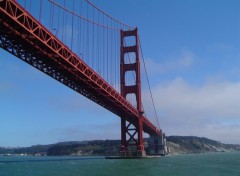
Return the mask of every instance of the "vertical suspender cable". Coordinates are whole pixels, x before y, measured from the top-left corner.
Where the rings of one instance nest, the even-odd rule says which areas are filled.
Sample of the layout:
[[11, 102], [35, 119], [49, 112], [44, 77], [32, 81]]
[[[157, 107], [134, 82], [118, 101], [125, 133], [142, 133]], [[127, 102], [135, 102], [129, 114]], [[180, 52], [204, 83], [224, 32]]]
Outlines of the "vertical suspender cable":
[[81, 48], [81, 41], [80, 43], [81, 37], [80, 36], [81, 32], [80, 34], [81, 29], [80, 26], [80, 20], [78, 16], [77, 20], [78, 18], [78, 22], [77, 27], [78, 25], [77, 30], [77, 36], [78, 34], [77, 41], [77, 45], [78, 49], [77, 47], [78, 52], [77, 53], [80, 58], [82, 58], [81, 55], [81, 51], [80, 46]]
[[[64, 38], [65, 28], [65, 11], [63, 9], [63, 20], [62, 33], [62, 42], [64, 42]], [[65, 0], [64, 1], [64, 8], [65, 6]]]
[[[98, 31], [97, 29], [98, 35], [97, 36], [98, 40], [97, 53], [98, 56], [97, 61], [98, 72], [100, 75], [100, 65], [99, 67], [100, 63], [99, 65], [100, 59], [100, 48], [99, 50], [100, 46], [100, 42], [101, 44], [100, 39], [100, 29], [101, 29], [98, 25]], [[100, 19], [99, 11], [98, 14], [98, 24]]]
[[31, 13], [32, 5], [32, 1], [30, 1], [30, 11]]
[[[63, 41], [65, 44], [65, 39], [66, 27], [67, 24], [66, 19], [66, 15], [67, 17], [66, 12], [67, 11], [63, 10], [63, 27], [62, 25], [63, 31]], [[65, 0], [64, 1], [64, 8], [66, 8], [66, 4], [65, 6], [66, 3]]]
[[[82, 32], [80, 34], [81, 41], [80, 46], [81, 44], [82, 59], [86, 58], [85, 57], [84, 48], [85, 39], [84, 38], [85, 25], [84, 24], [85, 21], [82, 22], [82, 20], [80, 20], [80, 31], [78, 32]], [[84, 14], [83, 13], [82, 10], [83, 12], [83, 5], [82, 0], [81, 0], [80, 15]]]
[[39, 16], [39, 20], [41, 23], [42, 11], [42, 0], [40, 0], [40, 9]]
[[147, 81], [151, 97], [152, 102], [153, 104], [155, 115], [157, 122], [158, 127], [160, 130], [160, 126], [158, 117], [156, 109], [154, 102], [152, 93], [149, 80], [146, 67], [145, 60], [143, 56], [143, 53], [140, 40], [139, 36], [138, 35], [140, 48], [142, 59], [143, 59], [144, 67], [147, 79]]
[[[94, 48], [95, 40], [94, 42], [95, 38], [95, 35], [94, 37], [95, 33], [95, 29], [94, 26], [96, 25], [92, 24], [93, 28], [92, 41], [92, 67], [94, 70], [94, 55], [95, 49], [94, 51], [95, 46]], [[95, 17], [94, 8], [93, 9], [93, 21], [95, 21]]]
[[51, 2], [50, 9], [50, 16], [49, 20], [50, 18], [49, 23], [49, 29], [51, 32], [51, 27], [52, 29], [51, 24], [52, 19], [51, 21], [52, 17], [52, 10], [53, 4]]
[[[87, 61], [86, 61], [89, 65], [89, 23], [87, 20], [87, 28], [86, 33], [87, 31], [86, 44], [86, 57]], [[87, 4], [87, 19], [89, 19], [89, 8]]]
[[[74, 16], [72, 13], [72, 25], [71, 38], [71, 50], [73, 50], [73, 44], [74, 30]], [[73, 8], [72, 6], [73, 10], [73, 14], [74, 12], [74, 2], [76, 1], [73, 0]]]
[[57, 37], [61, 37], [58, 35], [60, 32], [60, 6], [58, 9], [58, 23], [57, 21], [58, 25], [57, 23], [57, 29], [56, 33]]
[[[106, 41], [107, 39], [106, 47], [107, 59], [106, 57], [107, 61], [107, 64], [106, 62], [107, 70], [106, 68], [107, 74], [107, 82], [109, 82], [109, 78], [108, 80], [109, 76], [109, 74], [108, 70], [109, 72], [108, 64], [109, 60], [108, 55], [109, 55], [108, 48], [109, 40], [108, 42], [109, 38], [109, 32], [108, 31], [110, 30], [106, 29], [106, 34], [107, 36]], [[108, 27], [108, 18], [106, 19], [107, 23], [106, 21]]]
[[[113, 69], [112, 61], [113, 57], [112, 56], [112, 52], [113, 48], [111, 47], [113, 46], [112, 42], [113, 44], [112, 40], [113, 42], [112, 35], [113, 31], [110, 31], [110, 43], [111, 41], [110, 46], [110, 73], [111, 77], [110, 82], [113, 87], [113, 80], [112, 67]], [[111, 21], [111, 28], [112, 26], [112, 19]]]
[[26, 0], [24, 0], [24, 7], [26, 10]]
[[[103, 65], [102, 63], [103, 69], [103, 78], [105, 74], [104, 66], [106, 64], [104, 63], [105, 59], [104, 56], [105, 56], [104, 52], [105, 54], [104, 42], [105, 34], [104, 36], [105, 30], [103, 27], [102, 31], [103, 29], [103, 42], [102, 40], [103, 44], [102, 46], [104, 47], [102, 48], [103, 54], [103, 62], [102, 60]], [[103, 16], [103, 25], [105, 25], [104, 22], [104, 13]]]
[[[116, 54], [116, 38], [114, 37], [116, 37], [115, 33], [117, 32], [115, 31], [113, 31], [113, 35], [114, 47], [114, 58], [113, 56], [114, 60], [114, 83], [115, 87], [114, 87], [118, 92], [117, 88], [116, 75], [117, 70], [116, 65], [117, 65], [116, 62], [117, 59]], [[114, 29], [116, 25], [115, 22], [114, 20], [114, 22]]]
[[[52, 22], [52, 31], [54, 27], [54, 6], [53, 4], [52, 13], [52, 17], [51, 22], [52, 20], [51, 24]], [[56, 31], [56, 35], [57, 33], [57, 29], [55, 29]]]

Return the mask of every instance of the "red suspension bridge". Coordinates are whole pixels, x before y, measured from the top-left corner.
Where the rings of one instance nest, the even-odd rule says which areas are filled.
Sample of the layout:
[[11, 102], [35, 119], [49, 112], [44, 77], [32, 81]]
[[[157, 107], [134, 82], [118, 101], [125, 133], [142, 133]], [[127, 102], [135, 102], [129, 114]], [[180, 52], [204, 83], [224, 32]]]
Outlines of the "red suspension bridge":
[[139, 156], [141, 157], [146, 155], [144, 147], [143, 132], [149, 134], [152, 141], [152, 154], [164, 154], [165, 143], [164, 136], [158, 124], [158, 127], [148, 120], [143, 108], [141, 97], [141, 86], [140, 63], [141, 57], [143, 60], [137, 28], [133, 28], [121, 22], [107, 14], [93, 4], [89, 0], [73, 1], [59, 0], [58, 2], [51, 0], [41, 0], [37, 1], [25, 0], [0, 0], [0, 47], [32, 66], [46, 74], [115, 114], [121, 118], [121, 141], [120, 156]]

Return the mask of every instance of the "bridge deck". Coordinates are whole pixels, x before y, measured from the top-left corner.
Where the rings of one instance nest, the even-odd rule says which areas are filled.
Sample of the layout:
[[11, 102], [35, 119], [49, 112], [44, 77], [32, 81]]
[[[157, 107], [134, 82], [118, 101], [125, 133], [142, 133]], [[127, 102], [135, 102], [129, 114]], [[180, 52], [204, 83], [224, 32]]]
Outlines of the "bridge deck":
[[[50, 32], [38, 21], [15, 1], [13, 0], [0, 0], [0, 47], [41, 71], [86, 97], [119, 116], [126, 116], [131, 123], [135, 124], [139, 117], [137, 109], [133, 106], [111, 86], [93, 70], [86, 64], [64, 44]], [[146, 117], [143, 117], [143, 128], [145, 132], [151, 135], [161, 135], [161, 131], [156, 128]]]

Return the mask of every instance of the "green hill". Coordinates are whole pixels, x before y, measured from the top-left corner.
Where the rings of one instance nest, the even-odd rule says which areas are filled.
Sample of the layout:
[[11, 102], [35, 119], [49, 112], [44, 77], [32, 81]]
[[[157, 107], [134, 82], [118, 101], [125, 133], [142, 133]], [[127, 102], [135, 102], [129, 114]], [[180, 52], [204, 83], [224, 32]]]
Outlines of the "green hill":
[[[83, 156], [87, 155], [94, 156], [118, 155], [120, 146], [120, 140], [95, 140], [91, 141], [78, 141], [62, 142], [54, 144], [46, 145], [37, 145], [29, 147], [19, 148], [6, 148], [0, 147], [0, 154], [17, 154], [40, 155], [58, 156], [65, 155], [79, 155]], [[203, 137], [187, 136], [168, 136], [167, 139], [167, 144], [170, 149], [171, 154], [195, 153], [214, 152], [236, 151], [240, 151], [240, 145], [228, 144], [224, 144], [220, 142], [209, 139]], [[145, 147], [147, 154], [149, 150], [148, 147], [148, 139], [145, 139]]]

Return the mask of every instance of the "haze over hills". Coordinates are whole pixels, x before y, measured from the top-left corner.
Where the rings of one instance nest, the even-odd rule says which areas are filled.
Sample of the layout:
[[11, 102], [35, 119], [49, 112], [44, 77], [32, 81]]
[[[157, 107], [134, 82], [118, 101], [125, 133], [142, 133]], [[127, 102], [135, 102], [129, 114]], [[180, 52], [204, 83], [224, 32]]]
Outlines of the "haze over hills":
[[[8, 148], [0, 147], [0, 154], [3, 155], [19, 154], [36, 155], [61, 156], [59, 155], [82, 155], [95, 156], [99, 155], [103, 156], [110, 155], [118, 155], [120, 146], [120, 140], [95, 140], [91, 141], [78, 141], [62, 142], [54, 144], [44, 145], [37, 145], [29, 147], [17, 148]], [[170, 149], [170, 154], [181, 154], [194, 153], [217, 152], [240, 151], [240, 145], [236, 144], [224, 144], [218, 141], [217, 141], [202, 137], [188, 136], [168, 136], [167, 139], [167, 144]], [[146, 152], [149, 153], [148, 143], [148, 139], [145, 139]]]

